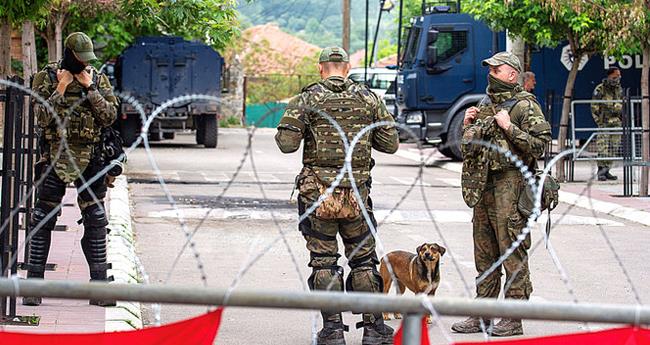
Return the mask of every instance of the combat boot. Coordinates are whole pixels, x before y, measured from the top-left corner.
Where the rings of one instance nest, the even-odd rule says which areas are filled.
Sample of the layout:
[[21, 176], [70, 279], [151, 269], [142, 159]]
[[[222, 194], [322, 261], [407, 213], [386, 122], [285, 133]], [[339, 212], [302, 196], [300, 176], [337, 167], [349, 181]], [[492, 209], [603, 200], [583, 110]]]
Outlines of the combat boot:
[[[28, 269], [27, 276], [28, 279], [44, 279], [44, 266], [28, 265]], [[26, 306], [39, 306], [42, 302], [42, 297], [23, 297], [22, 304]]]
[[599, 165], [597, 175], [598, 181], [606, 181], [607, 179], [606, 174], [607, 168], [605, 167], [600, 167]]
[[344, 337], [345, 326], [342, 322], [340, 314], [330, 315], [331, 314], [322, 313], [323, 317], [323, 328], [318, 332], [316, 345], [346, 345]]
[[362, 345], [393, 345], [394, 329], [384, 323], [383, 317], [381, 313], [377, 314], [363, 314], [363, 321], [357, 324], [357, 328], [363, 327]]
[[[90, 265], [90, 273], [91, 277], [90, 282], [95, 282], [108, 283], [115, 280], [113, 276], [107, 276], [107, 269], [112, 268], [112, 264], [109, 263], [105, 264], [96, 264]], [[90, 305], [94, 305], [102, 307], [107, 307], [116, 306], [116, 301], [114, 300], [90, 299], [89, 302]]]
[[605, 170], [604, 177], [605, 175], [606, 180], [616, 180], [619, 178], [616, 176], [611, 174], [610, 172], [610, 168], [606, 167]]
[[523, 328], [521, 320], [509, 319], [502, 319], [492, 328], [492, 335], [501, 337], [510, 336], [523, 335]]
[[[477, 317], [469, 317], [468, 319], [454, 323], [451, 328], [454, 331], [458, 333], [479, 333], [483, 332], [483, 328], [481, 326], [481, 318]], [[491, 325], [492, 321], [487, 319], [483, 319], [483, 326], [487, 330]]]

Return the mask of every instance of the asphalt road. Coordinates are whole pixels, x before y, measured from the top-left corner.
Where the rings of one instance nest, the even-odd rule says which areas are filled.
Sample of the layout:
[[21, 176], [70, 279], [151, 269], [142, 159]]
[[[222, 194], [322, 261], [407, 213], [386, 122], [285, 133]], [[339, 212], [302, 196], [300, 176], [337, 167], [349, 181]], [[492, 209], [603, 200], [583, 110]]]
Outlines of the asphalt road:
[[[152, 168], [143, 147], [129, 155], [128, 172], [139, 255], [153, 283], [218, 287], [225, 288], [237, 281], [236, 287], [293, 291], [305, 289], [305, 280], [312, 271], [307, 267], [308, 255], [296, 225], [296, 207], [289, 200], [294, 179], [300, 168], [300, 152], [288, 155], [281, 154], [273, 141], [274, 130], [260, 129], [252, 140], [252, 154], [244, 163], [236, 179], [228, 185], [245, 154], [248, 137], [245, 129], [221, 129], [217, 149], [207, 149], [193, 144], [193, 134], [180, 135], [173, 141], [152, 144], [151, 156], [160, 168], [159, 176]], [[419, 172], [418, 163], [409, 158], [418, 152], [404, 146], [398, 155], [374, 154], [378, 164], [373, 171], [373, 199], [380, 222], [401, 199], [400, 207], [380, 227], [379, 254], [398, 249], [412, 251], [423, 242], [438, 242], [449, 249], [443, 258], [441, 284], [436, 297], [460, 297], [473, 296], [475, 272], [473, 258], [471, 211], [462, 201], [459, 173], [436, 167], [423, 168], [422, 181], [407, 195], [409, 187]], [[646, 265], [650, 257], [648, 227], [603, 214], [561, 204], [553, 214], [552, 244], [568, 280], [566, 284], [545, 247], [540, 245], [531, 255], [530, 266], [534, 287], [533, 300], [621, 303], [635, 303], [634, 294], [603, 235], [607, 235], [636, 287], [642, 301], [650, 301], [650, 290], [641, 288], [650, 276]], [[309, 344], [316, 313], [306, 311], [227, 308], [216, 344]], [[608, 325], [535, 321], [524, 321], [526, 336], [537, 336], [604, 328]], [[434, 344], [447, 343], [447, 335], [455, 341], [481, 340], [484, 336], [450, 334], [449, 326], [460, 318], [443, 317], [440, 324], [431, 325], [430, 334]], [[186, 235], [174, 209], [159, 182], [158, 176], [162, 177], [190, 232], [196, 231], [193, 246], [205, 271], [205, 282], [193, 251], [184, 246]], [[162, 306], [161, 317], [163, 324], [201, 314], [206, 308], [175, 306]], [[286, 231], [286, 242], [279, 241], [242, 276], [237, 273], [264, 247], [278, 236], [280, 228]], [[360, 344], [361, 330], [353, 330], [346, 335], [349, 344]], [[343, 316], [347, 324], [354, 325], [360, 317], [348, 313]], [[151, 308], [145, 306], [146, 323], [154, 322]], [[537, 228], [533, 234], [533, 243], [539, 239], [541, 233]], [[398, 328], [398, 322], [390, 320], [389, 325]], [[427, 209], [431, 210], [435, 221], [431, 221]], [[205, 221], [196, 229], [207, 213]], [[227, 192], [219, 198], [227, 186]]]

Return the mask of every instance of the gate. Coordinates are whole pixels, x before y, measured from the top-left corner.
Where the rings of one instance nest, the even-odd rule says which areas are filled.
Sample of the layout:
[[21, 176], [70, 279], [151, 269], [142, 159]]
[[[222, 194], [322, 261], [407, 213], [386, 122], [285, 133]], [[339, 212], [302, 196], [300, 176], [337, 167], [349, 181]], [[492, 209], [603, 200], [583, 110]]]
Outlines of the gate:
[[[2, 157], [0, 213], [0, 267], [1, 277], [15, 276], [17, 272], [17, 265], [11, 265], [11, 259], [18, 256], [19, 244], [19, 229], [25, 229], [27, 234], [30, 228], [29, 217], [34, 202], [33, 177], [33, 169], [36, 152], [34, 127], [35, 127], [33, 110], [28, 101], [27, 93], [14, 87], [7, 86], [5, 90], [0, 90], [0, 102], [4, 103], [4, 122], [2, 146]], [[16, 297], [0, 297], [0, 324], [25, 324], [27, 319], [16, 315]], [[14, 77], [8, 80], [22, 86], [23, 80], [18, 77]]]

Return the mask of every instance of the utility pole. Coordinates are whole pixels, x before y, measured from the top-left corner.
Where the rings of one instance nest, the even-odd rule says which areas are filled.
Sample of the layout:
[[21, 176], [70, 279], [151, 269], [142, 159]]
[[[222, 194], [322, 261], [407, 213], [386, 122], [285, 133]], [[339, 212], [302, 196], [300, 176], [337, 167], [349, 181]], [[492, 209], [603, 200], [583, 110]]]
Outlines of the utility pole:
[[343, 49], [350, 54], [350, 12], [351, 0], [342, 0], [342, 10], [343, 17], [342, 19], [343, 21], [342, 44]]

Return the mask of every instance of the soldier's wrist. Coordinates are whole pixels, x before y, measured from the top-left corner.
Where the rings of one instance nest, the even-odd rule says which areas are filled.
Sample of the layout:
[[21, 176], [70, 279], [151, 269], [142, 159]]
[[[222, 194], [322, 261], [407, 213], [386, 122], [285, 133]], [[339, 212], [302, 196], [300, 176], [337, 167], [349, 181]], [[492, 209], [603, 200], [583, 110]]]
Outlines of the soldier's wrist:
[[86, 87], [86, 91], [96, 91], [97, 89], [96, 83], [92, 82]]

